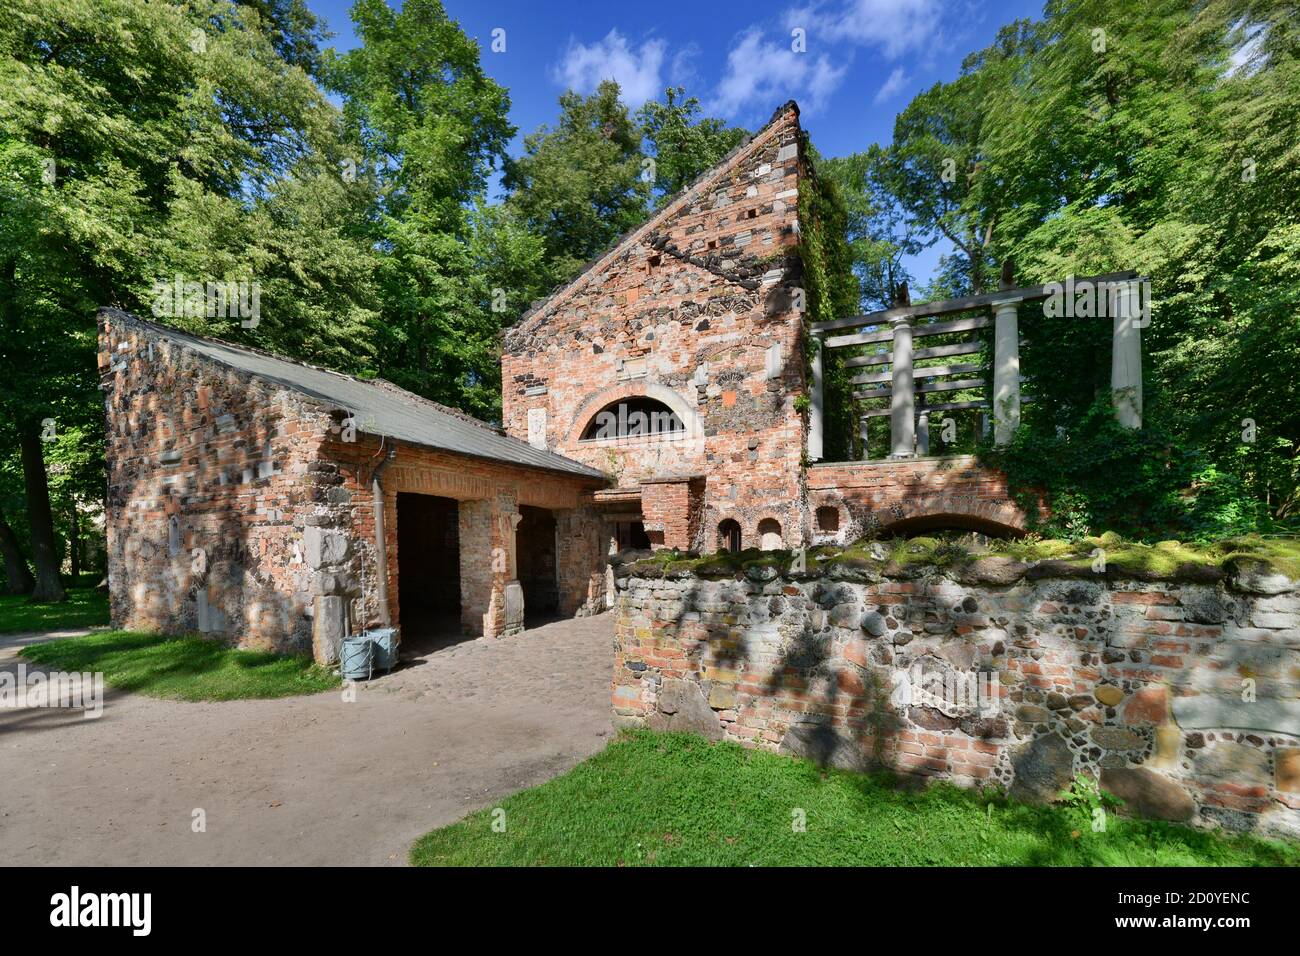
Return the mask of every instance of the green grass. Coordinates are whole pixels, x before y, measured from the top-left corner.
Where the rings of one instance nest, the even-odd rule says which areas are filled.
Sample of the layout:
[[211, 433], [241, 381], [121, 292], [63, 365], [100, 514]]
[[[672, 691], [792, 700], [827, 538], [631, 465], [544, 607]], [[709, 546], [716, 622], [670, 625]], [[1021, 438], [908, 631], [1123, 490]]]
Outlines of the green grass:
[[126, 631], [109, 631], [28, 646], [20, 653], [31, 662], [59, 671], [102, 672], [109, 686], [150, 696], [195, 701], [220, 701], [253, 698], [271, 698], [314, 693], [340, 686], [340, 680], [327, 669], [314, 664], [310, 658], [232, 649], [214, 640], [193, 636], [177, 637]]
[[92, 588], [68, 589], [68, 601], [52, 604], [30, 604], [25, 596], [0, 596], [0, 634], [34, 631], [58, 630], [101, 626], [109, 624], [109, 612], [107, 595]]
[[[1097, 834], [1066, 808], [1030, 806], [945, 785], [905, 790], [887, 776], [823, 770], [808, 762], [728, 744], [711, 744], [696, 736], [635, 731], [623, 734], [605, 750], [559, 778], [503, 799], [505, 831], [494, 833], [492, 807], [423, 836], [409, 854], [415, 865], [707, 865], [711, 866], [1122, 865], [1150, 866], [1300, 865], [1300, 846], [1242, 836], [1229, 838], [1174, 825], [1110, 817], [1107, 832]], [[806, 813], [806, 832], [794, 832], [794, 810]]]

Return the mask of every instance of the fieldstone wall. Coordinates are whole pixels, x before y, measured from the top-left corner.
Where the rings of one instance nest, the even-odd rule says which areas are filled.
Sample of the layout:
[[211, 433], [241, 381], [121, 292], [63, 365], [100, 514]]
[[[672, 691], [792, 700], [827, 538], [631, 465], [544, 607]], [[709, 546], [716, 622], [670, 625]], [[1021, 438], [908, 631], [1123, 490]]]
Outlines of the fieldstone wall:
[[100, 315], [99, 368], [105, 403], [108, 477], [106, 516], [111, 621], [117, 627], [173, 633], [197, 632], [245, 648], [312, 654], [319, 663], [335, 662], [342, 637], [382, 620], [373, 476], [383, 467], [388, 606], [391, 620], [401, 626], [398, 493], [413, 491], [457, 500], [462, 624], [468, 633], [498, 636], [522, 630], [524, 606], [516, 572], [515, 531], [521, 504], [548, 509], [556, 519], [556, 585], [562, 614], [594, 613], [607, 607], [604, 541], [589, 495], [601, 482], [389, 441], [340, 427], [348, 411], [214, 361], [169, 338], [166, 328], [111, 309]]
[[1300, 837], [1300, 599], [1296, 582], [1246, 561], [1229, 569], [1184, 568], [1180, 580], [1147, 580], [1046, 562], [1033, 566], [991, 556], [945, 570], [890, 564], [880, 560], [856, 559], [792, 571], [789, 556], [730, 563], [666, 562], [633, 553], [614, 565], [618, 614], [612, 703], [617, 724], [688, 730], [857, 770], [881, 767], [972, 786], [996, 784], [1027, 800], [1051, 800], [1079, 771], [1095, 775], [1139, 815]]

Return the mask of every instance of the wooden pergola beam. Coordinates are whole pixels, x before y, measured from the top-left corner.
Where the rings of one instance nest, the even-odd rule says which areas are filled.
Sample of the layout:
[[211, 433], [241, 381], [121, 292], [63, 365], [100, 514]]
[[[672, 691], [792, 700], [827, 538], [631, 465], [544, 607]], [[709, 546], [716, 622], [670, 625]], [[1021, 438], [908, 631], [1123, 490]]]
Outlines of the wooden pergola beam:
[[[899, 306], [873, 313], [814, 323], [811, 328], [814, 333], [856, 328], [868, 325], [885, 324], [897, 319], [913, 320], [932, 316], [956, 313], [993, 305], [1007, 300], [1030, 301], [1048, 298], [1060, 283], [1005, 289], [993, 292], [915, 305]], [[1122, 282], [1138, 278], [1138, 271], [1129, 270], [1074, 279], [1076, 284]], [[926, 334], [923, 325], [915, 330], [916, 335]], [[878, 341], [888, 340], [892, 334], [887, 332]], [[836, 343], [832, 338], [827, 344], [866, 344], [862, 343]]]

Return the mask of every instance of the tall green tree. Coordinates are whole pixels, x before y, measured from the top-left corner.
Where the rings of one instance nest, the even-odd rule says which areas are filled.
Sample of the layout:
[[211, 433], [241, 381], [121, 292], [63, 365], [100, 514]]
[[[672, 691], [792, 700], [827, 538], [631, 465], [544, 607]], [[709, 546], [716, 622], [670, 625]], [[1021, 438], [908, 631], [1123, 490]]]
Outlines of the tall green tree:
[[571, 91], [560, 96], [561, 115], [553, 127], [545, 125], [525, 138], [524, 155], [506, 162], [504, 184], [510, 192], [508, 203], [532, 231], [543, 237], [552, 278], [558, 283], [573, 277], [586, 263], [608, 248], [616, 238], [646, 219], [652, 186], [643, 177], [642, 132], [619, 97], [619, 85], [607, 79], [587, 98]]
[[[277, 43], [308, 55], [310, 27], [302, 17], [266, 21], [255, 5], [199, 0], [181, 6], [134, 0], [66, 0], [55, 17], [41, 0], [12, 0], [0, 25], [0, 370], [2, 427], [21, 450], [35, 582], [33, 600], [60, 600], [63, 596], [45, 452], [54, 434], [79, 433], [93, 447], [101, 441], [93, 314], [103, 304], [152, 313], [155, 283], [180, 275], [188, 281], [256, 280], [259, 266], [295, 285], [280, 301], [313, 300], [333, 305], [352, 296], [312, 291], [306, 235], [317, 228], [286, 180], [311, 166], [330, 167], [340, 130], [337, 115], [302, 66], [285, 60]], [[264, 314], [256, 325], [181, 312], [163, 320], [272, 347], [297, 340], [295, 354], [314, 353], [314, 335], [298, 326], [304, 316]], [[298, 222], [299, 238], [295, 244], [263, 228], [277, 217]], [[310, 329], [329, 337], [336, 314], [312, 314]], [[271, 3], [264, 9], [294, 13], [294, 3]], [[313, 277], [333, 282], [318, 269]]]
[[643, 160], [643, 180], [647, 170], [653, 170], [652, 183], [656, 201], [661, 203], [683, 189], [720, 161], [749, 135], [743, 128], [730, 126], [722, 119], [700, 116], [702, 111], [697, 97], [686, 97], [684, 86], [666, 88], [664, 102], [650, 100], [638, 110], [635, 118], [641, 128], [647, 152], [654, 162], [648, 167]]
[[486, 416], [496, 409], [497, 337], [503, 314], [493, 311], [492, 277], [479, 270], [473, 245], [475, 230], [472, 212], [515, 129], [508, 122], [508, 93], [483, 73], [479, 49], [436, 0], [408, 0], [397, 12], [381, 0], [359, 0], [350, 10], [361, 45], [342, 54], [327, 50], [324, 73], [330, 86], [342, 96], [346, 131], [360, 153], [360, 168], [373, 190], [367, 218], [369, 238], [377, 251], [376, 288], [382, 319], [377, 325], [378, 373], [424, 396]]

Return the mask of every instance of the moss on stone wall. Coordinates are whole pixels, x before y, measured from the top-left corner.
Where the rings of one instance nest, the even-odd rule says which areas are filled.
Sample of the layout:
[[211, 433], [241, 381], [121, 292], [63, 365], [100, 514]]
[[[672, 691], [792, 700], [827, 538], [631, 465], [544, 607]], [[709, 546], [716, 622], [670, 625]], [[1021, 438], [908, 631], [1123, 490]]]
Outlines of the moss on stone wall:
[[1150, 545], [1125, 541], [1110, 533], [1073, 542], [1053, 539], [997, 542], [994, 549], [974, 551], [946, 538], [918, 537], [886, 542], [859, 541], [847, 547], [824, 545], [801, 552], [748, 550], [704, 555], [676, 551], [630, 552], [613, 559], [619, 576], [650, 578], [707, 578], [746, 577], [760, 581], [781, 577], [794, 580], [825, 576], [849, 580], [876, 580], [882, 577], [913, 577], [926, 567], [950, 571], [955, 575], [993, 584], [1009, 584], [1023, 577], [1105, 577], [1118, 579], [1218, 581], [1249, 583], [1273, 575], [1300, 582], [1300, 539], [1246, 537], [1205, 545], [1168, 541]]

